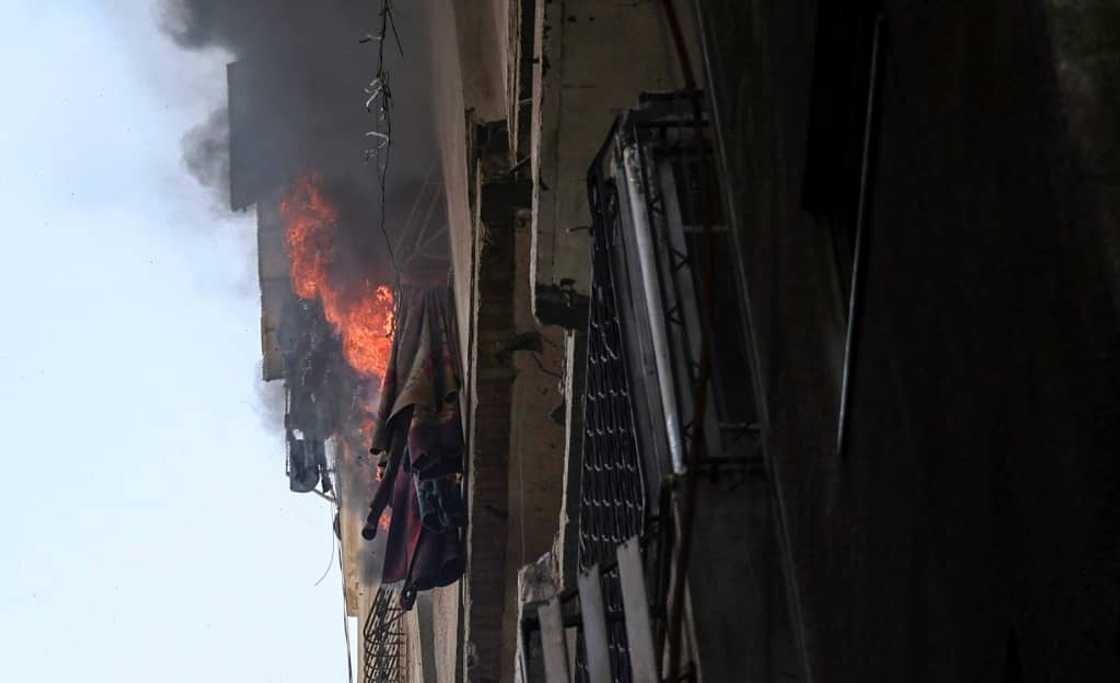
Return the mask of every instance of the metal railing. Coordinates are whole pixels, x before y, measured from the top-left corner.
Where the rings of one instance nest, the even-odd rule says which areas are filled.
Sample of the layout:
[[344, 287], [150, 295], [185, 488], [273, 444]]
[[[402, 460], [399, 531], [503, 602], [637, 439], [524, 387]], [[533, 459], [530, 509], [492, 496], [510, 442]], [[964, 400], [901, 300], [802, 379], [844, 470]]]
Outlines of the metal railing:
[[[683, 589], [668, 584], [674, 554], [684, 553], [686, 537], [674, 538], [670, 499], [676, 483], [728, 471], [738, 477], [765, 475], [758, 440], [760, 432], [741, 303], [734, 277], [734, 248], [722, 209], [709, 127], [697, 92], [643, 97], [642, 106], [619, 117], [589, 173], [588, 186], [592, 217], [592, 272], [583, 409], [582, 457], [579, 470], [578, 563], [582, 571], [597, 566], [602, 590], [591, 610], [605, 631], [606, 647], [589, 656], [584, 629], [589, 607], [574, 586], [542, 604], [542, 617], [529, 616], [523, 624], [522, 638], [549, 622], [553, 633], [539, 642], [545, 652], [556, 652], [556, 627], [575, 632], [573, 681], [590, 681], [588, 659], [598, 662], [596, 681], [630, 683], [643, 661], [659, 661], [669, 644], [681, 642], [679, 608], [670, 614], [671, 595]], [[639, 538], [641, 551], [630, 563], [642, 566], [644, 599], [625, 601], [617, 558], [620, 546]], [[653, 638], [628, 643], [627, 622], [642, 603], [649, 608], [641, 632], [650, 632]], [[666, 676], [689, 676], [680, 658], [669, 663]], [[711, 410], [697, 409], [702, 394]], [[588, 588], [586, 573], [579, 580]]]
[[399, 594], [379, 587], [367, 616], [363, 630], [364, 644], [363, 669], [363, 683], [403, 683], [408, 680], [405, 673], [406, 647], [403, 619], [405, 613], [399, 606]]
[[[690, 468], [763, 471], [758, 444], [759, 429], [747, 350], [747, 339], [734, 282], [731, 235], [723, 214], [710, 132], [699, 92], [643, 97], [642, 106], [620, 117], [589, 173], [589, 198], [593, 216], [591, 306], [588, 329], [580, 508], [579, 563], [584, 570], [598, 563], [602, 570], [604, 608], [608, 616], [623, 611], [617, 571], [610, 567], [618, 545], [635, 536], [658, 540], [655, 553], [646, 552], [645, 564], [652, 577], [649, 599], [658, 648], [667, 641], [669, 548], [674, 544], [669, 523], [650, 533], [648, 519], [670, 520], [666, 483]], [[631, 681], [626, 632], [620, 620], [607, 619], [612, 681]], [[689, 467], [685, 454], [699, 429], [705, 436]], [[698, 391], [706, 393], [711, 410], [697, 413], [693, 399]], [[576, 655], [576, 680], [585, 680], [582, 642]], [[712, 301], [702, 302], [706, 287], [713, 288]], [[711, 372], [700, 372], [706, 352]], [[703, 275], [710, 270], [715, 279], [707, 284]], [[661, 497], [658, 510], [648, 503]]]

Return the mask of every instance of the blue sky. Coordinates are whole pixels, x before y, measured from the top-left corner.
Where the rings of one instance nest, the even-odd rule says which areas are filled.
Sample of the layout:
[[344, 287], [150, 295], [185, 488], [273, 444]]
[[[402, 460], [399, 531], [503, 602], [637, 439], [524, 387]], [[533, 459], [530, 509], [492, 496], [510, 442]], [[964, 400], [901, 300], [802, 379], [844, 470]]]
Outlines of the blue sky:
[[257, 383], [260, 350], [252, 215], [230, 215], [186, 173], [180, 161], [180, 138], [225, 98], [224, 54], [183, 52], [160, 33], [155, 2], [0, 0], [0, 71], [4, 92], [0, 116], [0, 287], [6, 296], [0, 334], [0, 461], [7, 476], [0, 500], [0, 678], [11, 681], [218, 682], [345, 681], [341, 591], [336, 560], [327, 579], [315, 586], [331, 555], [330, 509], [319, 498], [290, 494], [284, 474], [282, 430], [268, 422]]

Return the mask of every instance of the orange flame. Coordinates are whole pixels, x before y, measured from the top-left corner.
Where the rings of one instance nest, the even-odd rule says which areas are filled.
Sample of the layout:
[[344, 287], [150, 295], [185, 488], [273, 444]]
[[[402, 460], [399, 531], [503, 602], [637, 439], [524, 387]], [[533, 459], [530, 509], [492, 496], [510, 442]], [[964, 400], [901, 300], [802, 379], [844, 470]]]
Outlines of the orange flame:
[[394, 300], [392, 290], [386, 286], [363, 282], [358, 296], [345, 297], [330, 281], [329, 270], [333, 254], [338, 213], [326, 200], [313, 177], [303, 177], [281, 201], [280, 209], [287, 226], [285, 238], [291, 261], [291, 278], [295, 294], [308, 301], [317, 297], [321, 300], [326, 318], [341, 337], [344, 357], [355, 370], [366, 375], [382, 377], [388, 365], [394, 319]]
[[373, 418], [367, 414], [361, 417], [361, 422], [358, 428], [358, 432], [362, 441], [369, 445], [372, 441], [375, 423]]

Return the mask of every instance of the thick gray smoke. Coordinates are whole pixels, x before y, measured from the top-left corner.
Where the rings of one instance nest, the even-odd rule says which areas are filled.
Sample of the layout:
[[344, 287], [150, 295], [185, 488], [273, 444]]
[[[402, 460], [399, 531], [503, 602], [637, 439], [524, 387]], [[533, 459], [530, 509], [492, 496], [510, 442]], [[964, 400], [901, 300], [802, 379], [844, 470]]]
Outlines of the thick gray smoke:
[[[363, 153], [372, 142], [365, 132], [382, 128], [376, 114], [366, 110], [366, 89], [377, 70], [379, 42], [362, 39], [379, 31], [381, 2], [364, 0], [164, 0], [161, 28], [184, 50], [223, 48], [235, 57], [228, 70], [229, 101], [187, 133], [182, 140], [184, 165], [201, 184], [214, 189], [222, 203], [237, 210], [272, 202], [311, 174], [340, 215], [328, 270], [334, 288], [346, 295], [369, 292], [368, 282], [393, 283], [395, 277], [381, 225], [382, 207], [391, 242], [408, 245], [409, 215], [441, 225], [444, 209], [442, 192], [434, 202], [428, 181], [438, 178], [436, 137], [433, 130], [428, 54], [420, 12], [408, 0], [398, 0], [393, 11], [400, 47], [394, 37], [385, 42], [384, 55], [392, 92], [390, 160], [383, 203], [377, 161], [367, 161]], [[347, 370], [336, 344], [312, 345], [301, 342], [292, 347], [304, 356], [285, 360], [286, 373], [301, 371], [286, 378], [295, 405], [330, 406], [331, 417], [319, 415], [334, 428], [355, 426], [353, 397], [368, 394], [368, 381]], [[314, 316], [282, 315], [282, 335], [306, 342], [326, 327], [321, 312]], [[284, 394], [276, 382], [259, 396], [262, 418], [271, 424], [283, 424]], [[436, 272], [447, 255], [446, 240], [427, 245], [436, 255]], [[320, 410], [296, 409], [300, 415]]]
[[[253, 406], [257, 413], [265, 430], [272, 432], [283, 430], [284, 426], [285, 401], [284, 388], [279, 382], [258, 382], [253, 383], [256, 390], [256, 400]], [[261, 370], [260, 363], [256, 369], [256, 376], [260, 378]]]
[[228, 108], [222, 107], [211, 114], [205, 121], [191, 129], [184, 135], [182, 141], [183, 161], [191, 175], [203, 186], [209, 188], [218, 193], [223, 205], [228, 205], [230, 180], [229, 133]]
[[[357, 257], [373, 256], [378, 271], [388, 266], [366, 240], [370, 227], [379, 225], [380, 201], [376, 164], [362, 158], [370, 139], [363, 134], [376, 126], [375, 115], [366, 111], [364, 89], [376, 71], [378, 42], [361, 42], [365, 35], [378, 33], [380, 3], [355, 0], [168, 0], [161, 18], [164, 31], [185, 49], [226, 48], [238, 61], [230, 70], [230, 101], [225, 113], [217, 111], [183, 138], [184, 164], [199, 181], [229, 196], [229, 173], [233, 173], [233, 202], [248, 205], [261, 194], [288, 187], [300, 176], [313, 172], [324, 181], [343, 218], [345, 234], [354, 236]], [[393, 96], [391, 157], [386, 191], [390, 229], [397, 229], [411, 208], [436, 154], [432, 125], [427, 57], [420, 13], [407, 2], [397, 2], [393, 14], [400, 41], [388, 40], [384, 51]], [[231, 166], [229, 139], [232, 124], [235, 151]]]

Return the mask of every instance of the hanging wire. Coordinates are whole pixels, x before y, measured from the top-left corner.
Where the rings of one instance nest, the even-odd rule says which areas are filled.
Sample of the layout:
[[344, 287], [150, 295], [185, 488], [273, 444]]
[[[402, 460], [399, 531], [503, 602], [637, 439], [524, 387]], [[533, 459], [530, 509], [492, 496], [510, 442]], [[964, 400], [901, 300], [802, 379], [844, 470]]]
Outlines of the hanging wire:
[[[343, 619], [343, 630], [346, 647], [346, 651], [348, 678], [348, 683], [354, 683], [353, 656], [348, 618], [348, 609], [346, 597], [346, 574], [344, 564], [344, 556], [341, 538], [337, 540], [338, 553], [334, 553], [335, 542], [332, 537], [332, 560], [337, 556], [341, 582], [343, 589], [342, 593]], [[339, 500], [335, 499], [334, 506], [336, 519], [340, 519], [339, 515], [341, 514]], [[328, 571], [316, 582], [316, 586], [324, 579], [329, 571], [328, 563]]]
[[322, 574], [314, 584], [315, 588], [319, 586], [329, 573], [333, 565], [337, 548], [337, 543], [332, 530], [331, 543], [331, 554], [326, 567]]
[[[394, 335], [399, 318], [401, 302], [401, 272], [387, 225], [387, 181], [390, 165], [392, 145], [392, 92], [389, 73], [385, 64], [385, 45], [391, 32], [399, 53], [403, 59], [404, 54], [393, 13], [392, 0], [382, 0], [380, 12], [380, 25], [376, 36], [367, 33], [358, 42], [363, 44], [377, 42], [377, 64], [374, 77], [366, 87], [364, 105], [367, 112], [374, 116], [374, 127], [364, 134], [371, 142], [363, 151], [364, 162], [376, 161], [379, 191], [378, 222], [393, 271], [393, 315], [391, 328], [388, 334], [390, 338]], [[344, 587], [344, 634], [346, 639], [348, 674], [350, 683], [354, 681], [353, 663], [348, 620], [346, 616], [345, 591]], [[340, 547], [339, 564], [344, 584], [343, 554]]]
[[[401, 58], [404, 53], [395, 21], [392, 0], [382, 0], [380, 12], [380, 26], [376, 35], [366, 34], [358, 43], [377, 43], [377, 63], [375, 75], [365, 89], [366, 99], [364, 105], [368, 113], [375, 115], [374, 128], [364, 134], [372, 141], [363, 152], [363, 158], [367, 162], [376, 160], [380, 195], [378, 222], [392, 266], [394, 279], [393, 286], [395, 303], [399, 301], [400, 285], [400, 268], [387, 227], [387, 198], [386, 194], [392, 147], [392, 92], [389, 72], [385, 64], [385, 45], [391, 33]], [[394, 327], [396, 318], [394, 314]]]
[[[345, 591], [344, 587], [343, 594], [343, 628], [346, 647], [348, 678], [349, 683], [354, 683], [353, 656], [349, 626], [349, 619]], [[342, 575], [343, 582], [345, 585], [345, 573], [343, 569], [343, 562], [342, 553], [338, 554], [340, 572]]]

